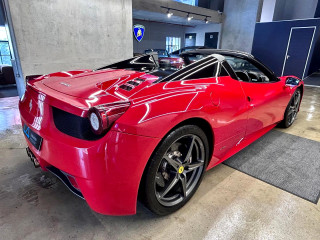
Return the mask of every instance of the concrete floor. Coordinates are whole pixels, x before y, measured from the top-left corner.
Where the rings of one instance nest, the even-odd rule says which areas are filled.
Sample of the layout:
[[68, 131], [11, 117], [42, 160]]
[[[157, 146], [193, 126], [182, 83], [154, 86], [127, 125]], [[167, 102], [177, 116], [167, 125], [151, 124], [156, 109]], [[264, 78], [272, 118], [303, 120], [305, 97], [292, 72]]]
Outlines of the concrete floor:
[[312, 74], [304, 79], [304, 81], [305, 85], [312, 86], [316, 86], [320, 87], [320, 72], [316, 72]]
[[[63, 184], [53, 176], [33, 167], [25, 152], [26, 145], [22, 134], [17, 107], [18, 97], [0, 99], [0, 146], [1, 150], [0, 163], [0, 239], [173, 239], [320, 239], [320, 203], [314, 204], [224, 165], [220, 165], [207, 172], [201, 185], [197, 192], [188, 204], [179, 211], [169, 216], [163, 217], [154, 216], [139, 203], [137, 215], [122, 217], [113, 217], [100, 215], [92, 211], [85, 202], [69, 192]], [[283, 130], [278, 128], [273, 131], [283, 131], [320, 142], [320, 88], [314, 88], [306, 87], [304, 99], [297, 120], [291, 128]]]

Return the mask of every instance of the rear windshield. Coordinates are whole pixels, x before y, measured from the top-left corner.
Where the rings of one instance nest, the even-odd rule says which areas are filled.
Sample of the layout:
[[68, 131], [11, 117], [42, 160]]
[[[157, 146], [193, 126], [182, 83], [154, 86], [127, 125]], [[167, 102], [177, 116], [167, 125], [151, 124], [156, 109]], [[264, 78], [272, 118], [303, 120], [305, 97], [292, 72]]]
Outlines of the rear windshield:
[[97, 69], [95, 70], [100, 70], [108, 68], [117, 69], [125, 69], [129, 70], [140, 71], [144, 72], [151, 71], [157, 68], [157, 65], [153, 56], [151, 55], [141, 55], [143, 56], [139, 56], [132, 58], [116, 63], [109, 65]]
[[167, 51], [163, 49], [164, 50], [160, 49], [152, 49], [148, 50], [145, 50], [145, 53], [148, 54], [152, 53], [153, 52], [157, 52], [159, 57], [169, 57], [168, 53]]
[[195, 53], [193, 54], [187, 54], [182, 56], [184, 57], [182, 57], [184, 61], [185, 65], [188, 65], [195, 62], [200, 60], [208, 56], [208, 54], [201, 54]]

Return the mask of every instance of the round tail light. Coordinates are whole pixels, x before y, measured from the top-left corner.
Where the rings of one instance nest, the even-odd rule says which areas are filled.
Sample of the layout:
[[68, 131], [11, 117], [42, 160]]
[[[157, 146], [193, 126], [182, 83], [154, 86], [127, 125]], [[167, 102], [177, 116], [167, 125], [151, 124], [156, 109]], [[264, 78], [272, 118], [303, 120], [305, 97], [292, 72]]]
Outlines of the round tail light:
[[130, 104], [130, 102], [120, 102], [122, 103], [117, 103], [107, 104], [96, 106], [90, 109], [88, 115], [89, 121], [93, 132], [98, 135], [104, 132], [109, 129], [116, 120], [125, 113], [125, 111], [129, 108]]

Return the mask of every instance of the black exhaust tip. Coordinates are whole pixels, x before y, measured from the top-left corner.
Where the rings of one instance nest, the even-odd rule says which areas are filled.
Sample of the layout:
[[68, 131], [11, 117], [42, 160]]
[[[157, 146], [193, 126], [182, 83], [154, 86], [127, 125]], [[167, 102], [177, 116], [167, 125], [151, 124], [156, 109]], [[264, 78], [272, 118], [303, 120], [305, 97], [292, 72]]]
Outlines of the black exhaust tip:
[[28, 156], [29, 158], [30, 156], [30, 151], [29, 147], [26, 148], [26, 152]]
[[36, 158], [28, 146], [26, 149], [27, 154], [29, 157], [31, 161], [34, 165], [35, 169], [36, 168], [40, 167], [40, 163], [39, 162]]

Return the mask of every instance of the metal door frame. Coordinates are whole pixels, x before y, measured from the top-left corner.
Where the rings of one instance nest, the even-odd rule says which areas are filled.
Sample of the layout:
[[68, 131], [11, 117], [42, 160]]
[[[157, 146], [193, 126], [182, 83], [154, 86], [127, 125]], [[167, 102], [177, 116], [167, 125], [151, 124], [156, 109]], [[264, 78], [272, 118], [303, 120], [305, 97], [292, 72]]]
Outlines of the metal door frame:
[[[197, 46], [196, 42], [197, 38], [197, 33], [195, 32], [187, 32], [189, 33], [185, 33], [184, 38], [184, 45], [186, 42], [186, 35], [189, 34], [195, 34], [195, 45], [193, 46]], [[185, 47], [186, 47], [186, 46], [185, 45]]]
[[286, 52], [283, 65], [282, 72], [281, 76], [283, 76], [287, 60], [288, 52], [290, 45], [292, 35], [292, 31], [295, 29], [299, 29], [312, 28], [314, 29], [308, 53], [304, 69], [302, 77], [302, 79], [304, 79], [305, 73], [308, 63], [310, 55], [311, 50], [313, 43], [316, 30], [317, 27], [315, 26], [309, 26], [307, 27], [291, 27], [290, 33], [287, 46]]
[[11, 50], [11, 58], [13, 70], [15, 75], [15, 79], [19, 96], [21, 98], [25, 91], [25, 82], [23, 76], [23, 72], [21, 66], [21, 64], [18, 51], [17, 44], [13, 28], [13, 25], [10, 10], [9, 4], [8, 0], [1, 0], [1, 3], [3, 6], [5, 17], [5, 22], [6, 20], [5, 26], [8, 38], [9, 45]]
[[221, 36], [220, 31], [214, 31], [212, 32], [204, 32], [204, 42], [203, 46], [205, 46], [206, 34], [209, 33], [207, 34], [213, 33], [217, 33], [218, 34], [217, 39], [217, 49], [221, 48], [220, 47], [220, 34]]

